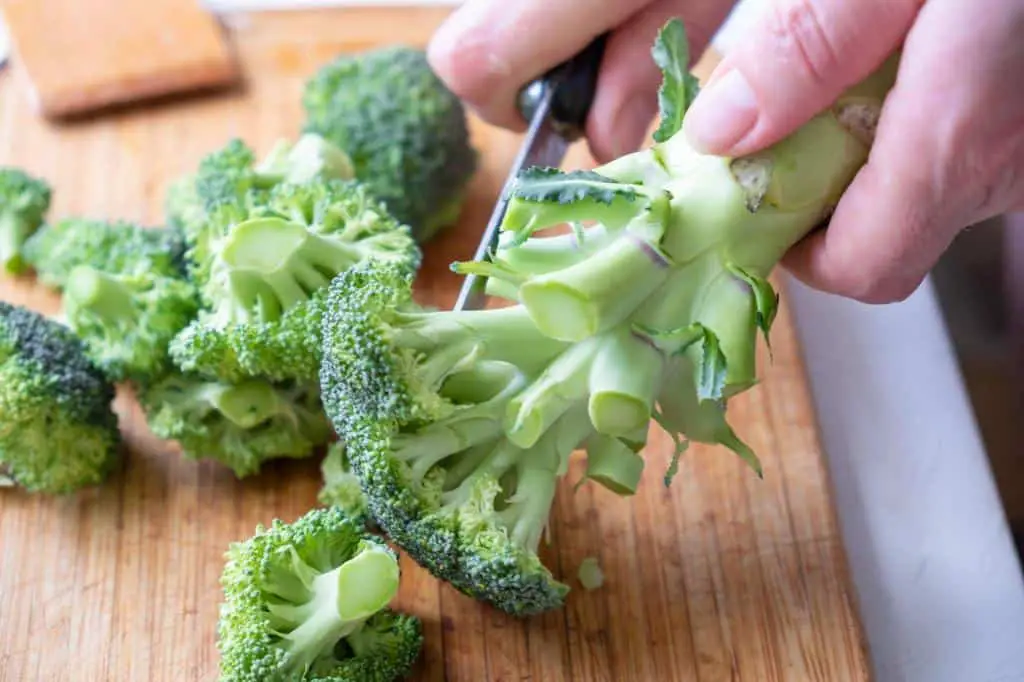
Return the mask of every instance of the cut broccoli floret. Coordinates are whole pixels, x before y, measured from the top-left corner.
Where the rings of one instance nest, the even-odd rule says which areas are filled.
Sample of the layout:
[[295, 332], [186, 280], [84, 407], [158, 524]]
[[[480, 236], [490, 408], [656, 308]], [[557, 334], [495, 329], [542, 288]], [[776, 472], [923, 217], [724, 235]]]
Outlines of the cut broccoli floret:
[[[725, 159], [693, 153], [677, 126], [696, 86], [689, 81], [687, 47], [680, 21], [668, 22], [654, 48], [666, 76], [661, 98], [665, 122], [654, 146], [591, 171], [524, 170], [511, 190], [494, 261], [454, 265], [455, 271], [488, 275], [491, 292], [509, 302], [506, 307], [464, 312], [425, 312], [412, 303], [410, 277], [373, 262], [349, 270], [332, 283], [324, 320], [321, 382], [325, 408], [343, 441], [374, 518], [397, 544], [436, 576], [512, 614], [527, 615], [559, 606], [566, 591], [536, 555], [557, 486], [573, 450], [586, 451], [586, 477], [621, 495], [633, 494], [643, 472], [642, 452], [652, 418], [677, 442], [677, 457], [690, 441], [726, 445], [761, 475], [760, 460], [735, 434], [725, 418], [726, 400], [754, 385], [757, 334], [769, 335], [778, 300], [766, 277], [788, 248], [820, 222], [868, 155], [868, 132], [892, 79], [888, 68], [841, 96], [835, 105], [756, 158]], [[572, 234], [538, 235], [564, 225]]]
[[25, 243], [41, 226], [50, 207], [52, 190], [49, 184], [16, 168], [0, 168], [0, 269], [11, 274], [21, 274], [27, 269], [23, 253]]
[[171, 352], [176, 363], [186, 371], [235, 382], [246, 377], [262, 377], [274, 380], [316, 381], [321, 353], [320, 333], [324, 291], [332, 279], [347, 268], [369, 259], [397, 264], [413, 272], [420, 263], [420, 251], [405, 227], [393, 219], [378, 201], [371, 199], [363, 186], [353, 181], [314, 180], [301, 185], [279, 184], [270, 191], [264, 202], [237, 218], [213, 248], [202, 288], [204, 311], [172, 341]]
[[335, 508], [313, 510], [288, 525], [277, 518], [268, 528], [258, 527], [253, 538], [230, 545], [221, 581], [224, 595], [217, 630], [222, 682], [391, 682], [407, 676], [423, 648], [422, 626], [418, 618], [388, 608], [398, 591], [401, 577], [398, 556], [378, 539], [366, 533], [360, 521]]
[[179, 278], [184, 275], [185, 244], [180, 231], [166, 228], [148, 227], [125, 221], [110, 221], [79, 218], [68, 218], [42, 227], [26, 242], [25, 259], [35, 270], [39, 281], [46, 286], [57, 289], [63, 289], [70, 273], [76, 266], [87, 265], [103, 272], [127, 275], [146, 275]]
[[353, 162], [355, 177], [366, 184], [400, 222], [410, 225], [413, 234], [421, 244], [457, 220], [478, 162], [471, 139], [464, 105], [432, 71], [422, 49], [396, 45], [338, 57], [321, 68], [307, 83], [303, 97], [307, 130], [321, 134], [346, 152]]
[[320, 404], [320, 395], [315, 385], [281, 385], [257, 378], [237, 383], [209, 381], [189, 374], [171, 374], [143, 390], [139, 396], [151, 430], [159, 438], [178, 442], [184, 455], [190, 459], [218, 461], [240, 478], [258, 473], [264, 461], [282, 458], [303, 458], [313, 455], [316, 448], [327, 443], [334, 434]]
[[87, 357], [80, 342], [66, 327], [26, 308], [0, 302], [0, 479], [32, 492], [63, 494], [104, 482], [119, 461], [121, 439], [116, 415], [112, 406], [115, 395], [114, 387]]
[[86, 265], [71, 270], [62, 299], [66, 323], [83, 340], [89, 357], [114, 381], [130, 380], [142, 384], [174, 370], [168, 351], [168, 344], [175, 335], [189, 323], [199, 307], [195, 288], [185, 280], [146, 274], [119, 275], [106, 273]]
[[348, 459], [345, 444], [337, 441], [330, 446], [321, 466], [323, 485], [318, 495], [318, 501], [322, 504], [341, 508], [354, 518], [365, 518], [368, 513], [365, 496], [362, 491], [358, 478], [355, 474]]

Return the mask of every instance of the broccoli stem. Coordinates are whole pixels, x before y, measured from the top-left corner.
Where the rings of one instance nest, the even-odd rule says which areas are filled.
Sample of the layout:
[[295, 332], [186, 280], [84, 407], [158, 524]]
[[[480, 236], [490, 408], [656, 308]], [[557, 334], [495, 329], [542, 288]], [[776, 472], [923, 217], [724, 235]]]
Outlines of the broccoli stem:
[[117, 278], [88, 266], [77, 266], [69, 274], [63, 296], [63, 302], [70, 317], [77, 311], [86, 310], [109, 322], [117, 322], [131, 319], [133, 310], [133, 300], [131, 295]]
[[595, 481], [616, 494], [624, 496], [635, 494], [644, 470], [644, 461], [638, 454], [617, 438], [595, 433], [587, 440], [587, 464], [585, 478]]
[[590, 368], [603, 337], [593, 337], [581, 343], [572, 345], [562, 354], [527, 388], [513, 399], [508, 405], [505, 421], [505, 433], [509, 440], [520, 448], [531, 448], [545, 434], [555, 421], [562, 417], [575, 404], [581, 402], [587, 393]]
[[524, 283], [519, 290], [520, 298], [540, 332], [557, 340], [576, 342], [608, 329], [622, 322], [666, 280], [671, 271], [669, 259], [650, 244], [629, 234], [586, 260], [562, 270], [538, 276]]
[[[338, 641], [361, 628], [367, 619], [387, 606], [398, 592], [400, 574], [398, 563], [393, 555], [380, 545], [364, 544], [363, 549], [354, 557], [331, 571], [315, 575], [308, 587], [309, 599], [303, 604], [286, 604], [270, 603], [267, 607], [279, 631], [284, 632], [282, 645], [286, 647], [289, 655], [288, 667], [294, 671], [307, 671], [319, 657], [331, 651]], [[315, 573], [315, 569], [303, 563], [303, 569]]]
[[235, 384], [208, 383], [202, 386], [201, 390], [209, 404], [213, 406], [229, 421], [243, 429], [250, 429], [268, 420], [281, 411], [282, 401], [278, 393], [270, 383], [258, 379]]
[[606, 336], [594, 360], [589, 379], [590, 398], [588, 407], [590, 417], [595, 429], [600, 433], [612, 436], [626, 436], [646, 426], [650, 421], [655, 399], [660, 389], [665, 356], [648, 341], [633, 334], [626, 328]]
[[0, 215], [0, 263], [9, 274], [20, 274], [25, 268], [22, 252], [26, 239], [30, 236], [31, 226], [24, 220], [11, 211], [2, 211]]
[[497, 309], [416, 313], [397, 313], [394, 321], [393, 342], [395, 346], [428, 353], [437, 353], [439, 349], [449, 349], [457, 346], [461, 349], [476, 351], [478, 360], [495, 360], [509, 363], [518, 367], [525, 373], [532, 374], [541, 370], [569, 344], [546, 336], [535, 328], [527, 311], [518, 305]]

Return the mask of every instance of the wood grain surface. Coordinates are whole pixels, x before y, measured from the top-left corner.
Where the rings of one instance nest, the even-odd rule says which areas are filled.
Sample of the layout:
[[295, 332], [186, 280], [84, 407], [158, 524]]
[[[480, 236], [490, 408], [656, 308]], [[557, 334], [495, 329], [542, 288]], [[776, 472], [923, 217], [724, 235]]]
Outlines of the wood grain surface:
[[28, 92], [35, 107], [48, 116], [81, 115], [99, 108], [130, 103], [147, 98], [233, 84], [238, 70], [217, 19], [194, 0], [0, 0], [15, 50], [14, 60], [22, 63], [30, 80]]
[[[503, 681], [842, 682], [868, 680], [868, 668], [803, 368], [784, 293], [773, 342], [774, 362], [761, 349], [763, 384], [732, 403], [732, 421], [763, 459], [766, 478], [759, 482], [736, 457], [721, 449], [691, 447], [670, 490], [660, 483], [672, 448], [656, 428], [645, 454], [649, 463], [639, 495], [624, 500], [591, 485], [571, 491], [583, 468], [577, 460], [555, 503], [551, 544], [542, 556], [574, 588], [564, 609], [522, 623], [468, 599], [403, 559], [404, 579], [397, 605], [424, 618], [426, 643], [414, 680]], [[122, 390], [117, 406], [131, 450], [124, 467], [106, 486], [63, 499], [38, 498], [8, 489], [0, 498], [0, 681], [185, 682], [216, 679], [215, 625], [220, 593], [218, 582], [226, 546], [276, 517], [291, 521], [316, 504], [319, 459], [273, 464], [260, 475], [240, 482], [215, 465], [184, 460], [172, 445], [154, 440], [127, 391]], [[399, 40], [423, 45], [445, 10], [348, 10], [236, 18], [231, 29], [248, 85], [245, 92], [172, 103], [59, 128], [37, 119], [14, 92], [19, 74], [0, 74], [0, 163], [17, 163], [48, 178], [56, 188], [53, 215], [83, 214], [158, 222], [166, 184], [235, 134], [265, 152], [276, 138], [297, 131], [302, 83], [312, 70], [338, 52]], [[459, 281], [446, 268], [452, 260], [470, 258], [520, 138], [473, 121], [474, 136], [485, 155], [461, 224], [430, 245], [418, 287], [420, 299], [444, 306], [453, 303]], [[46, 311], [55, 310], [56, 299], [27, 279], [0, 281], [0, 297]], [[598, 557], [607, 578], [603, 587], [587, 593], [575, 580], [577, 566], [586, 556]], [[587, 165], [586, 149], [577, 147], [567, 165]]]

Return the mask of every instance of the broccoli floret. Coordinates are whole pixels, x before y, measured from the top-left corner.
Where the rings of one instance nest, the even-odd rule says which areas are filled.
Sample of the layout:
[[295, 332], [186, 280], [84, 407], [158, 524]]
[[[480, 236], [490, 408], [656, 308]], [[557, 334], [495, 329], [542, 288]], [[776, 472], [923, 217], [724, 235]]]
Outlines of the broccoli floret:
[[0, 479], [31, 492], [63, 494], [104, 482], [119, 461], [121, 440], [117, 417], [112, 405], [115, 395], [114, 387], [87, 357], [79, 340], [65, 327], [29, 309], [0, 301]]
[[[677, 457], [690, 441], [725, 445], [762, 475], [759, 459], [733, 432], [725, 416], [727, 399], [754, 386], [757, 333], [769, 334], [779, 300], [766, 277], [788, 248], [819, 223], [867, 156], [864, 125], [876, 116], [892, 74], [869, 79], [788, 138], [755, 158], [725, 159], [692, 153], [678, 127], [697, 86], [687, 72], [687, 45], [680, 21], [668, 22], [653, 50], [666, 75], [660, 98], [664, 119], [653, 148], [618, 159], [593, 171], [525, 170], [512, 188], [501, 241], [492, 262], [455, 264], [455, 271], [487, 274], [492, 292], [509, 305], [469, 312], [424, 312], [412, 303], [410, 278], [373, 262], [344, 273], [331, 286], [324, 322], [321, 379], [325, 408], [343, 441], [374, 518], [397, 544], [434, 574], [463, 591], [513, 614], [527, 615], [559, 606], [566, 590], [539, 561], [537, 553], [555, 491], [573, 449], [586, 450], [587, 477], [622, 495], [634, 493], [643, 470], [642, 452], [652, 418], [677, 442]], [[539, 236], [535, 233], [564, 225], [570, 234]]]
[[31, 176], [18, 168], [0, 168], [0, 268], [11, 274], [21, 274], [27, 269], [23, 254], [24, 244], [41, 226], [50, 207], [52, 190], [47, 182]]
[[141, 390], [139, 398], [151, 430], [158, 438], [177, 442], [185, 456], [194, 460], [213, 460], [227, 467], [240, 479], [258, 473], [263, 463], [272, 459], [309, 457], [332, 437], [333, 432], [321, 405], [319, 392], [315, 384], [275, 384], [260, 378], [234, 383], [211, 381], [189, 374], [172, 374]]
[[352, 55], [342, 55], [321, 67], [307, 83], [302, 97], [306, 116], [305, 130], [323, 135], [346, 152], [353, 162], [355, 177], [366, 184], [400, 222], [410, 225], [413, 234], [421, 244], [432, 238], [438, 231], [456, 222], [478, 163], [478, 155], [473, 148], [464, 105], [432, 71], [423, 50], [397, 44]]
[[289, 525], [276, 518], [269, 528], [258, 527], [253, 537], [230, 546], [221, 580], [224, 595], [217, 630], [222, 682], [390, 682], [407, 677], [422, 649], [423, 639], [420, 619], [388, 608], [398, 591], [401, 577], [398, 556], [378, 539], [366, 533], [361, 522], [337, 507], [310, 511]]
[[25, 260], [35, 269], [39, 282], [54, 289], [63, 289], [70, 273], [76, 266], [87, 265], [104, 272], [128, 275], [149, 275], [177, 278], [184, 277], [185, 244], [180, 231], [161, 227], [148, 227], [125, 221], [110, 221], [80, 218], [68, 218], [42, 227], [27, 242], [25, 248]]
[[171, 184], [165, 200], [165, 208], [168, 224], [180, 228], [193, 246], [201, 246], [209, 215], [222, 205], [244, 203], [254, 194], [257, 198], [276, 185], [282, 182], [301, 184], [316, 178], [347, 180], [353, 177], [352, 163], [345, 153], [323, 138], [314, 134], [304, 134], [293, 143], [288, 140], [280, 140], [262, 162], [258, 162], [254, 150], [239, 138], [230, 139], [223, 147], [204, 156], [196, 170]]
[[185, 280], [149, 274], [110, 274], [82, 264], [70, 272], [62, 299], [66, 323], [84, 342], [88, 356], [114, 381], [129, 380], [143, 384], [174, 370], [168, 350], [169, 341], [196, 315], [198, 303], [195, 287]]
[[180, 368], [214, 378], [235, 382], [246, 377], [262, 377], [274, 380], [316, 381], [320, 361], [323, 296], [328, 284], [339, 272], [368, 259], [394, 263], [413, 272], [420, 264], [420, 251], [405, 227], [396, 221], [355, 181], [313, 180], [301, 185], [281, 184], [271, 189], [265, 201], [243, 213], [222, 206], [223, 214], [231, 213], [232, 224], [214, 244], [202, 286], [204, 311], [171, 342], [171, 355]]
[[318, 495], [318, 501], [325, 505], [339, 507], [353, 517], [365, 518], [368, 513], [365, 496], [362, 491], [358, 478], [353, 471], [343, 442], [335, 442], [329, 447], [326, 455], [321, 464], [321, 471], [324, 483]]

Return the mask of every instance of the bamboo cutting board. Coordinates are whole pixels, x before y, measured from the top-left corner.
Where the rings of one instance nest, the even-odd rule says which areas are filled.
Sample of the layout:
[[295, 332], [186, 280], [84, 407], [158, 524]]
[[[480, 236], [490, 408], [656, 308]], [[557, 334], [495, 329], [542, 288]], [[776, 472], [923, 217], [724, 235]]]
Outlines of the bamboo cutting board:
[[[759, 482], [734, 455], [720, 449], [690, 448], [671, 490], [660, 484], [671, 449], [666, 437], [655, 435], [646, 451], [648, 467], [640, 494], [627, 501], [588, 484], [573, 494], [571, 486], [583, 471], [577, 460], [557, 499], [546, 562], [574, 588], [565, 609], [524, 622], [516, 621], [455, 592], [403, 558], [404, 580], [398, 604], [424, 619], [426, 644], [413, 679], [470, 682], [521, 680], [599, 682], [838, 682], [867, 680], [869, 668], [833, 512], [827, 475], [785, 293], [773, 340], [774, 363], [762, 349], [763, 384], [733, 403], [731, 415], [738, 431], [764, 459], [765, 479]], [[153, 439], [127, 391], [122, 391], [117, 406], [131, 450], [124, 468], [104, 487], [62, 500], [34, 497], [10, 490], [0, 493], [0, 681], [186, 682], [216, 680], [215, 626], [220, 593], [218, 582], [226, 546], [276, 517], [291, 521], [316, 504], [319, 459], [269, 465], [262, 475], [238, 482], [213, 464], [185, 461], [171, 445]], [[258, 16], [233, 21], [232, 32], [249, 85], [248, 92], [172, 104], [58, 128], [40, 122], [12, 92], [16, 77], [0, 75], [0, 164], [18, 163], [55, 184], [54, 217], [75, 213], [158, 222], [166, 184], [235, 134], [265, 152], [278, 136], [294, 134], [299, 123], [301, 85], [313, 69], [337, 53], [397, 40], [423, 45], [445, 10], [350, 10]], [[462, 222], [430, 246], [418, 287], [422, 298], [444, 307], [454, 301], [459, 280], [446, 269], [451, 260], [469, 259], [520, 140], [472, 121], [484, 159]], [[28, 280], [0, 279], [0, 297], [52, 312], [56, 299]], [[587, 593], [576, 583], [576, 567], [587, 556], [598, 556], [607, 580], [602, 588]], [[579, 147], [567, 164], [580, 167], [589, 161]]]

